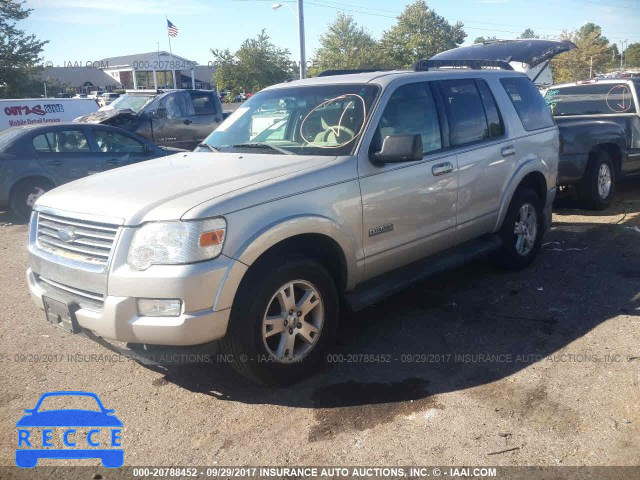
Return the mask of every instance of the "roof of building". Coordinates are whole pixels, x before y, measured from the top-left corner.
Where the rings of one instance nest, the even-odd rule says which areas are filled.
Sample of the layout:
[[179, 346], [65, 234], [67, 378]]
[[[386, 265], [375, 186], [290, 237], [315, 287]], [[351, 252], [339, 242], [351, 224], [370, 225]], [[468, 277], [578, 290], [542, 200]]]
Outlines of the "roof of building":
[[126, 66], [131, 66], [135, 63], [139, 63], [152, 62], [158, 59], [158, 57], [172, 57], [174, 61], [191, 63], [191, 61], [181, 56], [164, 51], [154, 51], [152, 52], [135, 54], [105, 58], [99, 61], [106, 66], [103, 68], [110, 68]]
[[112, 86], [117, 87], [122, 86], [120, 82], [103, 71], [99, 69], [87, 67], [46, 67], [37, 75], [43, 80], [49, 78], [56, 80], [62, 84], [74, 87], [78, 87], [83, 86], [86, 82], [90, 82], [94, 86]]

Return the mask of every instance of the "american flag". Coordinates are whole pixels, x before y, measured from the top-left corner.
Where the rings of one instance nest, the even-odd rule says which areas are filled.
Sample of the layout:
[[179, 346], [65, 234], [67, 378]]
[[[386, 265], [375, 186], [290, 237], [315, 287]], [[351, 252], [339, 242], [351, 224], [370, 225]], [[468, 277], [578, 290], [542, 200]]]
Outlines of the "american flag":
[[167, 19], [167, 24], [168, 32], [169, 36], [173, 37], [177, 37], [178, 35], [178, 27], [171, 22]]

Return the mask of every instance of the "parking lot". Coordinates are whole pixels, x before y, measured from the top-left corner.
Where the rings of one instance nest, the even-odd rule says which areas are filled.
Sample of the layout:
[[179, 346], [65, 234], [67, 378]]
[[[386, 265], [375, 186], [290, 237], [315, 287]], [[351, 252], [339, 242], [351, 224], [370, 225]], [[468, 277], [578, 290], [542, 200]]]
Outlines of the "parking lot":
[[599, 213], [572, 209], [570, 201], [554, 211], [554, 227], [545, 238], [544, 251], [531, 268], [517, 273], [502, 273], [483, 260], [420, 284], [354, 316], [343, 317], [337, 346], [332, 349], [323, 371], [303, 383], [277, 390], [247, 384], [223, 364], [201, 363], [164, 368], [147, 366], [118, 356], [86, 337], [69, 335], [48, 325], [29, 297], [25, 279], [27, 226], [4, 223], [0, 230], [0, 307], [2, 311], [0, 335], [0, 399], [1, 465], [14, 464], [15, 424], [26, 408], [32, 408], [42, 392], [53, 390], [84, 390], [97, 393], [107, 408], [114, 408], [122, 423], [126, 465], [637, 465], [640, 442], [640, 179], [623, 181], [612, 207]]

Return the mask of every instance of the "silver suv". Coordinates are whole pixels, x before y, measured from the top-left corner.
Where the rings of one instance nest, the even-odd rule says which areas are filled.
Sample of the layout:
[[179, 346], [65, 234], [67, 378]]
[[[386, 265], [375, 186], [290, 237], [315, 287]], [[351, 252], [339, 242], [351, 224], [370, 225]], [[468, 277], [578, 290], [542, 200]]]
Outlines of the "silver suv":
[[459, 265], [477, 255], [489, 254], [504, 267], [517, 270], [530, 264], [540, 249], [542, 236], [550, 224], [558, 164], [559, 133], [541, 95], [525, 74], [495, 69], [435, 68], [422, 61], [414, 71], [372, 72], [318, 77], [274, 86], [254, 95], [217, 128], [195, 152], [183, 153], [91, 176], [52, 190], [39, 198], [30, 225], [28, 282], [34, 302], [44, 310], [49, 321], [71, 332], [88, 330], [101, 337], [136, 344], [189, 346], [219, 340], [222, 351], [236, 359], [232, 366], [249, 378], [266, 383], [284, 383], [298, 380], [321, 361], [335, 331], [341, 307], [358, 310], [429, 274]]

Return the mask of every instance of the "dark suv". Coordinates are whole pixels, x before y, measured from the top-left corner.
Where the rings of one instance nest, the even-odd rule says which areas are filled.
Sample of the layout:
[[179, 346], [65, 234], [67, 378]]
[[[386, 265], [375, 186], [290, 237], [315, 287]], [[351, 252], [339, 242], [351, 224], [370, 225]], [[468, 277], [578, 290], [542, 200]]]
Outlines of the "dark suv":
[[156, 90], [152, 91], [136, 91], [125, 94], [108, 106], [94, 113], [76, 119], [81, 122], [106, 124], [116, 126], [134, 132], [158, 145], [182, 148], [192, 150], [220, 124], [224, 117], [220, 100], [215, 91], [205, 90]]

